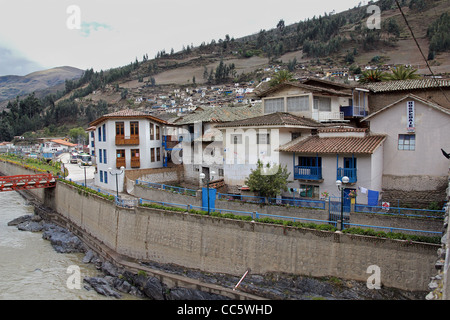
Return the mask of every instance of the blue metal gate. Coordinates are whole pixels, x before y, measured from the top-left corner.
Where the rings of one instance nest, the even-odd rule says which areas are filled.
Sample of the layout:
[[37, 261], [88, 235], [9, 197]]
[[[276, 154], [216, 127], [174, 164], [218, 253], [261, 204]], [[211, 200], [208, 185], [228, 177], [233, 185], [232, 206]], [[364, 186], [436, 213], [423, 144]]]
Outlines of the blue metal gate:
[[[213, 188], [202, 188], [202, 210], [204, 211], [208, 211], [213, 212], [215, 209], [215, 202], [217, 190]], [[208, 189], [209, 191], [209, 196], [208, 193]]]
[[330, 197], [328, 201], [329, 201], [329, 221], [339, 228], [340, 227], [338, 223], [336, 222], [343, 220], [344, 225], [350, 222], [350, 218], [351, 204], [350, 198], [345, 196], [345, 192], [344, 194], [344, 201], [342, 206], [341, 203], [341, 198], [337, 197]]

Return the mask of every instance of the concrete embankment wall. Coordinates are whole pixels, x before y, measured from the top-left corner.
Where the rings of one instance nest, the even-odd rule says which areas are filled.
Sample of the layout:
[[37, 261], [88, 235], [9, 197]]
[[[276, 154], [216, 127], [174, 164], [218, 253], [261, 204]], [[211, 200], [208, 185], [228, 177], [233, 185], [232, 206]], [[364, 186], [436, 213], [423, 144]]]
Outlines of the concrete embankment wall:
[[[250, 268], [253, 274], [262, 274], [266, 272], [280, 272], [319, 277], [326, 276], [365, 281], [372, 275], [366, 271], [373, 264], [380, 268], [382, 285], [412, 291], [426, 291], [430, 277], [433, 273], [437, 247], [435, 245], [336, 233], [225, 219], [139, 207], [131, 209], [117, 207], [114, 203], [94, 195], [86, 194], [69, 185], [58, 183], [56, 188], [47, 190], [39, 195], [46, 205], [52, 208], [68, 221], [103, 245], [108, 247], [119, 255], [142, 261], [149, 260], [162, 263], [169, 263], [210, 272], [240, 275]], [[11, 174], [9, 168], [3, 163], [0, 170], [6, 174]]]
[[117, 207], [111, 202], [96, 196], [80, 194], [73, 187], [59, 183], [54, 193], [54, 209], [119, 254], [139, 260], [148, 260], [164, 263], [170, 263], [205, 271], [241, 275], [250, 267], [254, 275], [268, 272], [283, 272], [317, 277], [328, 276], [365, 281], [370, 277], [366, 272], [369, 266], [376, 265], [381, 269], [381, 281], [385, 286], [414, 291], [426, 290], [430, 276], [433, 272], [437, 246], [433, 245], [319, 231], [232, 220], [145, 208], [126, 209]]

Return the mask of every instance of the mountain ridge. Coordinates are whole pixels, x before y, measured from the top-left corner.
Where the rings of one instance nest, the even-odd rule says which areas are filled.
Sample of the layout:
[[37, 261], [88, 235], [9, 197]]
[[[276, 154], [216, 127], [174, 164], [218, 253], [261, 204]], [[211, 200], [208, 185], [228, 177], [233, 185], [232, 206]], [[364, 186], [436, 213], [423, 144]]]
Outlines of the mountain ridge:
[[[80, 78], [84, 71], [75, 67], [63, 66], [33, 72], [27, 75], [23, 76], [12, 75], [0, 76], [0, 102], [6, 101], [17, 97], [24, 96], [33, 92], [38, 92], [50, 90], [50, 91], [54, 91], [56, 86], [64, 85], [65, 80], [71, 80]], [[46, 91], [43, 95], [47, 94]], [[54, 87], [54, 90], [50, 89]]]

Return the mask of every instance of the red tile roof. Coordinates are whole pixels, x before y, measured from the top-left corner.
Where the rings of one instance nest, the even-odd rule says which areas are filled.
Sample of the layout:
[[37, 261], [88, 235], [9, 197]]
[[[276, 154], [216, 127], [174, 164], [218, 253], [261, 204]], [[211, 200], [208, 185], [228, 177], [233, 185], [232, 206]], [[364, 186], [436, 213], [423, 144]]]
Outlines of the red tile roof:
[[281, 147], [277, 150], [286, 152], [307, 153], [335, 154], [340, 153], [371, 154], [383, 143], [386, 138], [386, 135], [368, 135], [364, 137], [331, 137], [321, 138], [316, 135], [302, 140], [295, 144], [287, 144]]
[[54, 139], [50, 141], [56, 143], [66, 146], [71, 147], [76, 147], [77, 145], [78, 144], [74, 144], [61, 139]]
[[147, 119], [163, 124], [168, 124], [167, 122], [163, 120], [153, 116], [147, 113], [128, 109], [124, 110], [104, 115], [90, 123], [89, 126], [96, 126], [104, 121], [108, 119], [118, 119], [122, 118], [139, 119]]
[[221, 124], [216, 128], [233, 127], [240, 127], [263, 126], [292, 126], [309, 127], [315, 128], [323, 126], [322, 124], [309, 118], [292, 115], [293, 114], [282, 112], [275, 112], [277, 113], [266, 114], [266, 115], [250, 118], [238, 121], [234, 121]]

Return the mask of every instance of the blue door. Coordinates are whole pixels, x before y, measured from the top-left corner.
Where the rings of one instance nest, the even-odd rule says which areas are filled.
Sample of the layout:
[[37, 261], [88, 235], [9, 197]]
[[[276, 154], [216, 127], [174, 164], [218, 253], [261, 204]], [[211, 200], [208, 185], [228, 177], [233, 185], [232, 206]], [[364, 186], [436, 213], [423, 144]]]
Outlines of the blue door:
[[343, 207], [344, 212], [350, 212], [351, 208], [351, 199], [349, 195], [350, 192], [355, 190], [356, 189], [351, 189], [345, 188], [344, 191]]
[[202, 188], [202, 210], [204, 211], [208, 211], [208, 198], [209, 200], [209, 206], [210, 212], [213, 212], [215, 209], [215, 202], [217, 190], [213, 188], [209, 188], [209, 198], [208, 195], [208, 188], [204, 188], [206, 187]]

